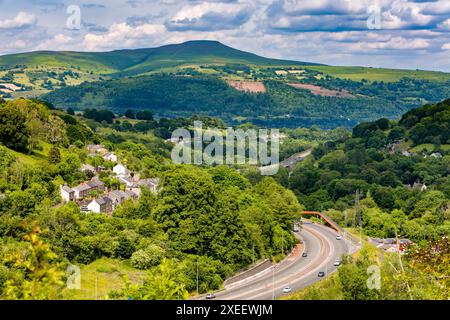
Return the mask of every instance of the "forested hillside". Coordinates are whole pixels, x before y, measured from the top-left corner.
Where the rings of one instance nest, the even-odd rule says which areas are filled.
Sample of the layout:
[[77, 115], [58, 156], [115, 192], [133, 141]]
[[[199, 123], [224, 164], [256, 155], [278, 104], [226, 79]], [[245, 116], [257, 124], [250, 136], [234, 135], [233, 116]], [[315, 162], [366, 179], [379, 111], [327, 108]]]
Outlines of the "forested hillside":
[[[291, 230], [293, 222], [299, 218], [302, 207], [295, 196], [270, 177], [254, 184], [232, 168], [225, 167], [203, 168], [172, 165], [167, 156], [172, 146], [149, 132], [144, 133], [112, 131], [60, 111], [50, 109], [40, 102], [21, 99], [0, 103], [0, 242], [0, 297], [6, 299], [20, 299], [79, 298], [83, 291], [63, 289], [67, 276], [66, 267], [73, 264], [87, 270], [92, 267], [102, 278], [109, 279], [101, 291], [101, 298], [166, 299], [183, 299], [196, 290], [196, 267], [200, 269], [200, 293], [219, 288], [225, 278], [244, 267], [263, 258], [280, 259], [295, 243]], [[97, 175], [97, 179], [112, 190], [124, 190], [124, 186], [112, 174], [113, 163], [88, 152], [88, 144], [100, 143], [118, 156], [120, 161], [141, 178], [159, 178], [161, 192], [155, 193], [143, 187], [138, 200], [128, 199], [109, 215], [82, 211], [83, 205], [73, 202], [61, 203], [60, 186], [74, 186]], [[83, 273], [83, 288], [91, 286], [89, 274]], [[80, 169], [83, 165], [102, 169], [97, 173]], [[99, 197], [98, 192], [91, 192], [85, 199]], [[84, 297], [93, 298], [88, 290]], [[165, 124], [156, 122], [156, 126]]]
[[318, 125], [324, 128], [334, 128], [339, 126], [352, 127], [362, 121], [377, 119], [383, 117], [396, 118], [412, 108], [421, 105], [421, 101], [439, 101], [450, 95], [449, 86], [445, 83], [435, 83], [411, 79], [392, 84], [344, 81], [331, 79], [317, 82], [311, 75], [309, 82], [332, 88], [344, 88], [357, 95], [351, 98], [337, 97], [328, 97], [315, 95], [307, 90], [293, 88], [284, 81], [278, 80], [270, 80], [264, 81], [267, 91], [263, 93], [252, 93], [235, 90], [224, 81], [214, 76], [194, 75], [158, 75], [101, 82], [85, 83], [79, 86], [64, 88], [47, 94], [44, 99], [62, 108], [72, 107], [81, 110], [85, 108], [100, 107], [107, 108], [117, 113], [122, 113], [129, 109], [148, 109], [160, 116], [184, 116], [195, 113], [219, 117], [232, 124], [241, 119], [246, 122], [252, 122], [258, 126], [281, 127], [293, 127]]
[[[363, 230], [370, 236], [384, 238], [399, 236], [418, 242], [450, 235], [450, 141], [449, 130], [450, 100], [434, 105], [426, 105], [405, 114], [399, 122], [393, 122], [386, 119], [381, 119], [374, 122], [362, 123], [354, 128], [351, 137], [332, 142], [327, 142], [314, 149], [312, 158], [298, 165], [290, 177], [284, 184], [289, 186], [308, 210], [323, 210], [343, 226], [356, 227], [361, 216]], [[360, 193], [360, 208], [355, 212], [356, 191]], [[428, 148], [421, 148], [425, 142]]]

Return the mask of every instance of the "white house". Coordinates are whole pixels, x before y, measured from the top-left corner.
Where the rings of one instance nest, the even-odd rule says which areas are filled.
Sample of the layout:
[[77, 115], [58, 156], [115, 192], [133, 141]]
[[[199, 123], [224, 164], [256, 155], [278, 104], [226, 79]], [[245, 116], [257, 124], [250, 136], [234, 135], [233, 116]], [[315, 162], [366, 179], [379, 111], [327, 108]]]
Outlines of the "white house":
[[62, 200], [63, 203], [67, 203], [75, 200], [75, 191], [67, 186], [68, 185], [63, 185], [65, 186], [60, 186], [60, 193]]
[[109, 161], [113, 162], [117, 162], [118, 158], [117, 157], [114, 153], [108, 153], [110, 152], [106, 153], [103, 157], [103, 159]]
[[144, 179], [137, 181], [139, 182], [134, 183], [130, 189], [131, 191], [140, 196], [141, 192], [141, 187], [144, 187], [150, 189], [153, 193], [157, 193], [158, 192], [159, 180], [158, 178], [153, 178], [151, 179]]
[[129, 174], [129, 172], [127, 168], [123, 165], [121, 164], [117, 164], [117, 165], [113, 167], [113, 171], [116, 175], [117, 176], [124, 176]]
[[103, 197], [101, 198], [97, 198], [90, 202], [87, 206], [88, 211], [96, 213], [106, 213], [111, 212], [112, 208], [112, 200], [107, 197]]

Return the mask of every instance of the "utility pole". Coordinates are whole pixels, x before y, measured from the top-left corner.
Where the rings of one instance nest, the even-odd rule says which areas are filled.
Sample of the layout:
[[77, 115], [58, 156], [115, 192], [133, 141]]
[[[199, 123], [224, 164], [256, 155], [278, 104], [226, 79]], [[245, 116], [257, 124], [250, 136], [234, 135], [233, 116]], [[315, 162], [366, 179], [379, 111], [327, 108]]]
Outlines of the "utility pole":
[[95, 300], [98, 300], [98, 275], [96, 272], [95, 287]]
[[272, 300], [275, 300], [275, 266], [276, 265], [272, 266]]
[[359, 203], [360, 197], [360, 193], [359, 189], [356, 190], [355, 201], [355, 216], [359, 217], [358, 218], [358, 220], [360, 235], [360, 246], [362, 246], [362, 218], [361, 211]]

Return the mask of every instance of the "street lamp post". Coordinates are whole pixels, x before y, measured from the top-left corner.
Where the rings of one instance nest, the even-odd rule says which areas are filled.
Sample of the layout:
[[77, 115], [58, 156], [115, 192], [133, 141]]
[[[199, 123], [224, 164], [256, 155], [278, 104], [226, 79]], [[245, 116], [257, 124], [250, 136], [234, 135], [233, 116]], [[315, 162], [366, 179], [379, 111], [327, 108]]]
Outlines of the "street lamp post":
[[272, 300], [276, 299], [275, 298], [275, 266], [273, 266], [272, 269]]

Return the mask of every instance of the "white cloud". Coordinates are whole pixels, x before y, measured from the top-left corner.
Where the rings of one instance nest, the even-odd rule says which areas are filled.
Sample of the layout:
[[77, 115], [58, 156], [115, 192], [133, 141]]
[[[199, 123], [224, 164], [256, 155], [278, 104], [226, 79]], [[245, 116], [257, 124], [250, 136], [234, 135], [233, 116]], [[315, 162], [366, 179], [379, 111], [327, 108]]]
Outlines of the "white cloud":
[[35, 15], [34, 14], [30, 14], [26, 12], [19, 12], [16, 17], [15, 17], [11, 19], [0, 20], [0, 29], [11, 29], [28, 27], [37, 23], [37, 19]]
[[72, 37], [62, 34], [57, 34], [57, 35], [50, 39], [44, 42], [43, 42], [36, 47], [36, 50], [71, 50], [73, 48], [74, 42], [75, 41]]
[[439, 23], [439, 28], [446, 30], [449, 30], [450, 32], [450, 19], [448, 19], [444, 21], [440, 24]]
[[351, 51], [355, 51], [368, 52], [375, 50], [417, 50], [426, 49], [431, 46], [428, 40], [419, 38], [415, 39], [410, 39], [402, 37], [393, 37], [386, 41], [364, 42], [356, 42], [350, 45]]
[[83, 43], [86, 49], [95, 51], [97, 50], [113, 48], [128, 48], [137, 45], [141, 42], [146, 44], [147, 47], [153, 44], [156, 39], [161, 40], [161, 37], [165, 35], [166, 29], [163, 25], [153, 24], [145, 24], [133, 27], [125, 23], [118, 23], [111, 26], [105, 34], [93, 34], [89, 33], [85, 35]]
[[249, 5], [243, 2], [230, 3], [210, 2], [204, 2], [199, 4], [184, 6], [167, 23], [168, 27], [172, 29], [185, 30], [210, 30], [230, 29], [237, 28], [248, 21], [251, 16], [251, 10]]
[[443, 51], [444, 50], [450, 50], [450, 42], [445, 44], [442, 46]]

